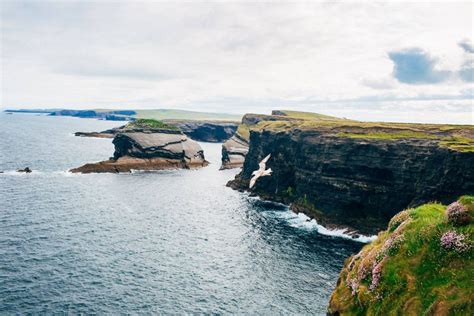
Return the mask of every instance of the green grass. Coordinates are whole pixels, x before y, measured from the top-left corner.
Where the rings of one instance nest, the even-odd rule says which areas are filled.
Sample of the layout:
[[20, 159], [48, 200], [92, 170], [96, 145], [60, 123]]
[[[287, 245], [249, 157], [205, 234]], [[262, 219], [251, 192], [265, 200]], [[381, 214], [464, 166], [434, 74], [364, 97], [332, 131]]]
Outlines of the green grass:
[[295, 118], [314, 120], [329, 121], [353, 121], [344, 118], [340, 118], [332, 116], [317, 113], [307, 112], [297, 111], [285, 110], [281, 110], [279, 111], [284, 113], [288, 116]]
[[158, 120], [152, 119], [137, 119], [136, 121], [129, 123], [129, 127], [151, 128], [163, 129], [178, 130], [177, 126], [170, 125]]
[[418, 139], [437, 139], [437, 137], [424, 132], [414, 131], [405, 130], [405, 131], [381, 132], [356, 133], [351, 133], [341, 132], [336, 135], [339, 137], [357, 138], [374, 139], [382, 139], [386, 140], [405, 139], [413, 138]]
[[[288, 116], [281, 116], [280, 120], [278, 116], [272, 116], [273, 120], [263, 120], [255, 125], [247, 126], [248, 129], [256, 131], [267, 130], [275, 132], [289, 132], [295, 129], [304, 130], [311, 130], [318, 131], [330, 136], [358, 139], [388, 140], [417, 139], [436, 140], [440, 147], [448, 148], [455, 151], [464, 152], [474, 152], [474, 125], [430, 124], [404, 123], [370, 122], [363, 122], [345, 119], [314, 113], [281, 110]], [[294, 120], [287, 120], [291, 118]]]
[[237, 132], [241, 137], [248, 141], [249, 141], [250, 137], [250, 130], [248, 126], [244, 124], [240, 124], [238, 127]]
[[[345, 311], [349, 315], [354, 312], [366, 315], [393, 315], [397, 314], [408, 315], [421, 315], [437, 313], [441, 315], [472, 315], [474, 311], [474, 267], [473, 248], [467, 252], [459, 254], [452, 250], [447, 250], [441, 247], [440, 238], [443, 233], [449, 230], [454, 230], [467, 236], [470, 243], [474, 246], [474, 223], [459, 227], [454, 227], [446, 220], [444, 212], [446, 207], [440, 204], [432, 203], [423, 205], [414, 209], [408, 210], [410, 220], [403, 228], [402, 232], [404, 240], [399, 248], [388, 256], [383, 268], [379, 285], [374, 291], [368, 291], [368, 287], [371, 281], [371, 277], [361, 283], [358, 294], [353, 298], [345, 282], [341, 282], [334, 291], [331, 303], [332, 308], [338, 306], [339, 310]], [[364, 247], [361, 252], [362, 256], [349, 272], [347, 260], [340, 277], [345, 280], [348, 272], [354, 277], [354, 273], [364, 261], [370, 259], [378, 251], [393, 232], [382, 232], [376, 241]], [[471, 210], [474, 208], [474, 196], [463, 196], [459, 200]]]

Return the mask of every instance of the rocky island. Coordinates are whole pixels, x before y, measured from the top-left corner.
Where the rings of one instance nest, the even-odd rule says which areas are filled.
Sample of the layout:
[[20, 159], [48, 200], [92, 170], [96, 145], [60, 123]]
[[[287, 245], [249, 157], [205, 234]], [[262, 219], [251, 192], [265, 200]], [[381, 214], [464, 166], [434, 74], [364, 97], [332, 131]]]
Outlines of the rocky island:
[[268, 154], [273, 154], [267, 164], [273, 171], [272, 176], [259, 179], [251, 192], [264, 198], [289, 204], [294, 211], [303, 212], [327, 226], [343, 226], [365, 234], [376, 233], [385, 226], [391, 217], [403, 209], [431, 201], [450, 202], [461, 194], [474, 194], [474, 126], [359, 122], [312, 113], [279, 111], [270, 116], [246, 115], [256, 124], [247, 124], [249, 137], [249, 148], [241, 173], [227, 184], [234, 189], [247, 190], [253, 171], [257, 169], [259, 161]]
[[178, 128], [156, 120], [140, 119], [121, 128], [119, 133], [115, 134], [113, 141], [115, 148], [114, 156], [108, 160], [95, 163], [89, 163], [77, 168], [69, 170], [74, 173], [97, 173], [110, 172], [114, 173], [125, 172], [129, 172], [132, 170], [157, 170], [181, 168], [187, 169], [205, 167], [208, 163], [205, 159], [203, 150], [199, 144], [185, 135]]
[[380, 233], [375, 241], [365, 247], [358, 253], [347, 259], [341, 272], [335, 289], [331, 297], [328, 309], [328, 315], [474, 315], [474, 294], [472, 290], [472, 282], [474, 275], [473, 247], [474, 243], [474, 196], [464, 196], [447, 207], [441, 204], [433, 203], [402, 211], [392, 218], [386, 230]]

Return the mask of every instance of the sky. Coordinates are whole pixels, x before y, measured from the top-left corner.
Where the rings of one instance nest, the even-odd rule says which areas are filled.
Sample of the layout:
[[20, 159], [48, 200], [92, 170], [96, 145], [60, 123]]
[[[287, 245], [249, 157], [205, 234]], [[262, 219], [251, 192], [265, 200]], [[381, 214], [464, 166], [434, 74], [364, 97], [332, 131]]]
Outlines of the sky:
[[237, 113], [267, 113], [273, 109], [290, 109], [316, 112], [363, 120], [474, 124], [474, 85], [473, 2], [346, 1], [342, 2], [239, 2], [77, 1], [20, 1], [0, 0], [0, 64], [1, 68], [0, 103], [1, 108], [126, 108], [139, 109], [166, 108], [199, 111]]

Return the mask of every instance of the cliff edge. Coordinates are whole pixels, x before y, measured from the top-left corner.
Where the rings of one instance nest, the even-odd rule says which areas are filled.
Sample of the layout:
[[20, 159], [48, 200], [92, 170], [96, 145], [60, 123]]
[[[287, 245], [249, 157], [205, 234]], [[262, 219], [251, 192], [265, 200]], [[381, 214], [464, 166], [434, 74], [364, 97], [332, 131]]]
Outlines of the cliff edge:
[[248, 190], [249, 181], [260, 160], [268, 154], [273, 155], [266, 165], [273, 170], [272, 176], [259, 178], [251, 192], [264, 198], [290, 204], [294, 211], [303, 212], [325, 226], [344, 226], [366, 234], [374, 234], [384, 227], [392, 216], [405, 208], [436, 200], [446, 204], [462, 194], [474, 194], [474, 126], [385, 123], [369, 123], [336, 118], [312, 113], [280, 111], [288, 115], [269, 115], [255, 124], [249, 126], [249, 148], [241, 173], [227, 185], [237, 190]]
[[474, 234], [474, 196], [464, 196], [448, 206], [432, 203], [403, 211], [394, 216], [389, 223], [386, 231], [379, 233], [378, 238], [359, 252], [346, 260], [335, 289], [329, 302], [328, 315], [474, 315], [474, 309], [474, 262], [473, 258]]

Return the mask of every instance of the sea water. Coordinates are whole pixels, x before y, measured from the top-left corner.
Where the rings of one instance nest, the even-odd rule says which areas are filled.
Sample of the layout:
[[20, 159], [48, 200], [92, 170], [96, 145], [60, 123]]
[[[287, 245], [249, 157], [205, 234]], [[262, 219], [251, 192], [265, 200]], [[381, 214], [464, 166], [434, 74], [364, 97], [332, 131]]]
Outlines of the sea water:
[[[65, 312], [74, 313], [226, 313], [267, 314], [324, 314], [344, 260], [362, 247], [362, 243], [318, 233], [323, 231], [317, 224], [290, 212], [286, 206], [264, 201], [233, 190], [224, 185], [237, 174], [238, 169], [219, 171], [221, 144], [201, 143], [210, 166], [197, 170], [179, 170], [122, 174], [71, 174], [66, 170], [86, 163], [107, 159], [114, 153], [111, 139], [74, 137], [76, 131], [99, 131], [121, 125], [120, 122], [26, 114], [9, 115], [0, 113], [0, 182], [0, 314]], [[18, 173], [14, 170], [29, 166], [34, 172], [29, 174]]]

